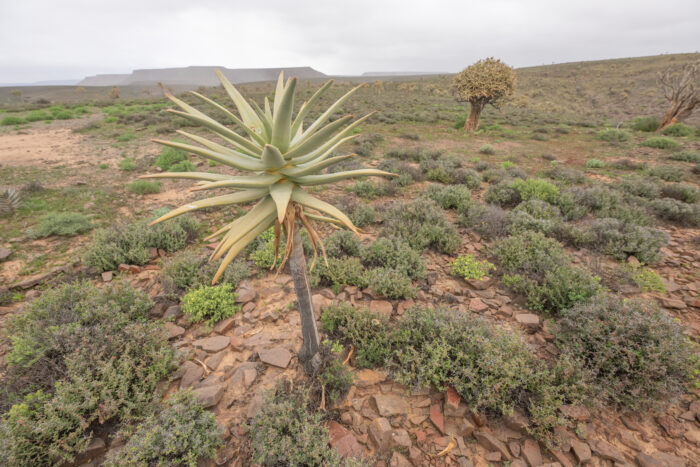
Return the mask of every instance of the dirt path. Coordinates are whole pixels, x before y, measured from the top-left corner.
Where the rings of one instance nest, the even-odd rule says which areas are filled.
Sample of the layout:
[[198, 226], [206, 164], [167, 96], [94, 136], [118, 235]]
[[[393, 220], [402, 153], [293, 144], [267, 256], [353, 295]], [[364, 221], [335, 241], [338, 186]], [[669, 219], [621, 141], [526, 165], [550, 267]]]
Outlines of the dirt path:
[[72, 132], [69, 128], [32, 129], [17, 133], [0, 135], [0, 164], [5, 165], [22, 167], [35, 166], [43, 164], [59, 164], [72, 166], [87, 162], [92, 153], [87, 146], [82, 144], [83, 136]]

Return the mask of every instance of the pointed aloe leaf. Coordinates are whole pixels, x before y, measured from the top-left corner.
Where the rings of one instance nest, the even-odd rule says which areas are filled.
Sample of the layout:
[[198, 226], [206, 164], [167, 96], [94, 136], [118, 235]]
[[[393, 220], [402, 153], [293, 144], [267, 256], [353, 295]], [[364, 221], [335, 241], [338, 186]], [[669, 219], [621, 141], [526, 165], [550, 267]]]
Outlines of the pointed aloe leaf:
[[186, 112], [192, 115], [198, 116], [198, 117], [206, 119], [210, 121], [215, 122], [215, 120], [202, 112], [169, 93], [165, 96], [172, 101]]
[[218, 134], [237, 148], [242, 151], [250, 155], [259, 154], [261, 147], [250, 141], [221, 124], [215, 121], [185, 112], [178, 111], [173, 109], [167, 109], [167, 112], [175, 114], [187, 119], [193, 121], [206, 128]]
[[294, 102], [294, 94], [297, 81], [296, 78], [292, 78], [287, 83], [282, 95], [275, 95], [275, 110], [272, 129], [272, 137], [271, 141], [273, 145], [277, 146], [282, 152], [286, 152], [289, 146], [291, 139], [291, 125]]
[[311, 108], [315, 103], [330, 87], [333, 83], [333, 80], [329, 80], [329, 81], [319, 88], [312, 96], [308, 101], [304, 103], [300, 109], [292, 125], [292, 130], [291, 128], [292, 135], [296, 135], [298, 131], [302, 128], [304, 120]]
[[246, 176], [224, 176], [227, 178], [204, 184], [190, 190], [191, 191], [197, 191], [221, 188], [264, 188], [280, 180], [281, 175], [277, 174], [260, 174], [262, 175]]
[[395, 177], [399, 175], [375, 169], [359, 169], [357, 170], [347, 171], [329, 174], [309, 175], [289, 178], [300, 185], [307, 186], [332, 183], [348, 179], [357, 178], [368, 176]]
[[271, 109], [269, 100], [267, 96], [265, 96], [264, 99], [264, 111], [266, 116], [268, 117], [269, 121], [272, 121], [273, 117]]
[[220, 174], [197, 172], [165, 172], [161, 173], [144, 175], [139, 176], [140, 179], [151, 178], [163, 178], [184, 179], [201, 180], [213, 182], [224, 180], [230, 178], [228, 175]]
[[321, 146], [325, 145], [337, 131], [351, 121], [353, 117], [352, 115], [347, 115], [327, 125], [316, 132], [307, 136], [302, 137], [298, 143], [294, 146], [285, 154], [285, 158], [289, 159], [307, 154]]
[[359, 133], [354, 135], [351, 135], [334, 142], [331, 146], [324, 145], [324, 147], [314, 151], [304, 156], [297, 157], [292, 159], [293, 164], [295, 167], [302, 166], [302, 167], [306, 164], [311, 164], [318, 161], [323, 160], [330, 156], [337, 149], [342, 145], [358, 137]]
[[262, 157], [261, 159], [265, 169], [270, 170], [278, 169], [284, 166], [286, 162], [285, 161], [279, 149], [272, 145], [266, 144], [263, 150]]
[[278, 220], [281, 224], [284, 220], [294, 186], [292, 183], [285, 182], [283, 183], [275, 183], [269, 187], [270, 194], [276, 205]]
[[273, 101], [273, 116], [276, 116], [281, 100], [281, 98], [285, 88], [284, 77], [284, 71], [280, 71], [276, 85], [275, 93]]
[[246, 203], [260, 198], [268, 194], [268, 190], [264, 189], [252, 189], [234, 193], [192, 202], [173, 210], [150, 223], [150, 225], [156, 224], [185, 213], [204, 208], [234, 204]]
[[267, 217], [275, 214], [276, 210], [275, 204], [270, 196], [266, 196], [244, 215], [239, 217], [230, 224], [229, 231], [219, 244], [212, 254], [212, 260], [215, 260], [225, 253], [225, 251], [263, 220]]
[[349, 218], [344, 213], [334, 206], [310, 195], [300, 188], [295, 188], [292, 194], [291, 200], [302, 205], [320, 212], [323, 212], [339, 220], [344, 225], [354, 232], [357, 232], [357, 229]]
[[215, 152], [216, 152], [234, 157], [244, 156], [252, 162], [259, 162], [259, 157], [250, 156], [249, 154], [237, 151], [200, 136], [189, 133], [181, 130], [177, 130], [177, 133], [190, 139], [202, 145]]
[[249, 100], [251, 106], [255, 111], [258, 115], [263, 125], [263, 129], [262, 136], [266, 143], [270, 143], [272, 132], [272, 119], [268, 117], [265, 113], [253, 99]]
[[226, 256], [219, 267], [212, 281], [212, 285], [216, 284], [216, 283], [227, 267], [244, 248], [274, 223], [275, 217], [273, 213], [262, 221], [254, 228], [240, 239], [237, 243], [230, 247]]
[[366, 84], [363, 83], [349, 91], [328, 108], [325, 112], [314, 121], [305, 132], [305, 134], [313, 132], [326, 122], [331, 115], [338, 110], [347, 99], [358, 90]]
[[265, 169], [264, 165], [258, 161], [248, 156], [241, 154], [236, 156], [220, 153], [204, 148], [193, 146], [188, 144], [171, 141], [154, 139], [153, 141], [160, 144], [184, 150], [221, 163], [229, 166], [248, 171], [261, 171]]
[[304, 211], [304, 215], [308, 218], [314, 220], [322, 222], [325, 222], [333, 224], [337, 226], [343, 226], [344, 224], [338, 220], [337, 219], [323, 216], [317, 214], [313, 214], [306, 211]]
[[[372, 116], [376, 112], [371, 112], [371, 113], [353, 122], [334, 136], [324, 145], [306, 155], [294, 157], [291, 159], [297, 164], [304, 163], [317, 158], [321, 154], [325, 152], [330, 147], [331, 147], [348, 136], [355, 128]], [[359, 135], [352, 135], [355, 137]]]
[[240, 93], [223, 74], [222, 72], [217, 69], [215, 71], [222, 85], [238, 110], [242, 120], [247, 126], [256, 130], [262, 130], [262, 124], [255, 112]]
[[347, 155], [337, 156], [321, 161], [314, 161], [305, 166], [281, 170], [280, 172], [286, 176], [291, 177], [299, 177], [317, 172], [341, 161], [356, 156], [356, 154], [349, 154]]
[[239, 118], [237, 116], [221, 105], [205, 96], [194, 91], [189, 91], [194, 95], [225, 113], [227, 115], [254, 140], [261, 146], [267, 142], [255, 130], [249, 127]]

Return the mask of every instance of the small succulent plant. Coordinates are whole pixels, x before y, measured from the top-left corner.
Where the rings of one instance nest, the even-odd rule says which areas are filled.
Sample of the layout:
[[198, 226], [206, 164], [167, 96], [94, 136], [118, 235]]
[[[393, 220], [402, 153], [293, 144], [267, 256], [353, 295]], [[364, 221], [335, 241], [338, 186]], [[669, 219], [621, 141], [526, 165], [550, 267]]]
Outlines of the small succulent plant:
[[15, 188], [9, 187], [0, 187], [0, 215], [9, 215], [14, 213], [20, 207], [21, 201], [20, 191]]
[[274, 226], [277, 249], [284, 228], [287, 240], [282, 267], [290, 256], [292, 248], [292, 236], [297, 218], [306, 227], [315, 249], [324, 245], [310, 221], [328, 222], [358, 232], [348, 216], [332, 205], [309, 194], [303, 187], [332, 183], [347, 179], [371, 176], [396, 176], [390, 173], [375, 169], [359, 169], [327, 174], [321, 173], [323, 169], [355, 155], [334, 155], [335, 150], [355, 137], [352, 131], [369, 118], [371, 114], [353, 121], [353, 115], [347, 115], [329, 122], [330, 118], [360, 86], [349, 91], [328, 108], [306, 128], [302, 126], [313, 105], [331, 86], [332, 80], [325, 84], [303, 104], [294, 118], [293, 114], [296, 78], [286, 80], [280, 72], [272, 105], [266, 97], [263, 109], [252, 100], [248, 101], [217, 69], [217, 75], [238, 111], [238, 116], [218, 103], [196, 92], [191, 93], [225, 114], [246, 135], [243, 136], [172, 95], [167, 95], [181, 110], [170, 109], [172, 113], [190, 120], [215, 133], [226, 144], [221, 144], [199, 136], [182, 131], [178, 132], [199, 145], [193, 145], [175, 141], [153, 140], [158, 143], [187, 151], [252, 175], [234, 175], [194, 172], [152, 174], [143, 177], [181, 178], [199, 180], [194, 190], [203, 190], [227, 188], [237, 190], [231, 193], [188, 203], [157, 219], [153, 223], [161, 222], [178, 215], [198, 209], [258, 201], [247, 213], [215, 232], [207, 240], [222, 237], [210, 260], [224, 258], [212, 282], [217, 281], [226, 267], [247, 245], [268, 228]]

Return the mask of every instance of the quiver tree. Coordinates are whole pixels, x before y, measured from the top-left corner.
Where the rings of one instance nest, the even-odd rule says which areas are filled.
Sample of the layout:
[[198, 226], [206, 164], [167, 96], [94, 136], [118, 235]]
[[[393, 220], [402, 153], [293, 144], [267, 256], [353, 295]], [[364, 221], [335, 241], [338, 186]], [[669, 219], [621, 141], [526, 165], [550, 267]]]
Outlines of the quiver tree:
[[198, 145], [175, 141], [153, 140], [160, 144], [185, 150], [250, 175], [235, 175], [200, 172], [165, 173], [142, 176], [141, 178], [176, 178], [198, 180], [192, 191], [234, 189], [229, 193], [188, 203], [155, 220], [154, 224], [197, 209], [255, 203], [247, 212], [210, 235], [205, 241], [220, 239], [209, 260], [223, 259], [211, 283], [216, 283], [226, 268], [244, 248], [270, 227], [275, 229], [275, 257], [277, 259], [283, 232], [286, 238], [283, 257], [277, 271], [288, 262], [296, 291], [301, 319], [303, 343], [298, 355], [308, 372], [316, 372], [320, 364], [319, 339], [311, 299], [310, 287], [299, 227], [305, 227], [314, 249], [313, 268], [317, 258], [317, 246], [325, 254], [322, 241], [312, 222], [323, 222], [358, 232], [351, 220], [336, 207], [309, 194], [303, 187], [334, 183], [348, 179], [370, 176], [397, 176], [377, 169], [362, 169], [324, 174], [323, 169], [355, 155], [334, 155], [337, 149], [357, 136], [353, 131], [372, 114], [353, 121], [353, 115], [347, 115], [328, 123], [329, 119], [360, 86], [349, 91], [304, 129], [304, 122], [312, 106], [331, 86], [332, 80], [325, 84], [293, 115], [296, 78], [285, 81], [281, 72], [272, 104], [266, 97], [262, 108], [253, 100], [248, 101], [217, 69], [218, 77], [238, 111], [238, 115], [202, 94], [192, 91], [194, 96], [226, 115], [227, 119], [238, 127], [239, 133], [170, 94], [166, 94], [181, 110], [168, 109], [173, 113], [189, 120], [215, 134], [220, 142], [182, 131], [177, 132]]
[[695, 83], [698, 73], [698, 68], [700, 61], [694, 63], [685, 65], [683, 68], [674, 70], [670, 68], [659, 74], [658, 79], [658, 83], [662, 87], [664, 94], [670, 105], [658, 129], [659, 132], [668, 126], [679, 122], [690, 116], [695, 108], [700, 102], [700, 97], [697, 93]]
[[474, 131], [478, 130], [481, 112], [488, 103], [497, 108], [500, 99], [512, 94], [515, 86], [516, 78], [513, 68], [494, 58], [486, 58], [477, 62], [463, 70], [454, 77], [451, 91], [458, 102], [470, 102], [470, 112], [464, 127], [466, 131]]

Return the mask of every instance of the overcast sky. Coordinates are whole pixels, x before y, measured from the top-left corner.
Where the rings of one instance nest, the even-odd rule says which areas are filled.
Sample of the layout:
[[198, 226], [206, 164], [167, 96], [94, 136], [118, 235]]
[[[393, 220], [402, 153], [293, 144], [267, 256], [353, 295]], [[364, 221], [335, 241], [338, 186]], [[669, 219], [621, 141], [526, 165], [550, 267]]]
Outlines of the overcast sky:
[[295, 66], [307, 65], [329, 74], [357, 74], [367, 71], [457, 71], [481, 58], [493, 55], [516, 67], [560, 62], [698, 51], [700, 47], [700, 0], [630, 1], [608, 0], [519, 0], [423, 0], [311, 0], [307, 1], [271, 0], [0, 0], [0, 83], [79, 78], [98, 73], [129, 73], [132, 69], [204, 65], [215, 65], [236, 68]]

